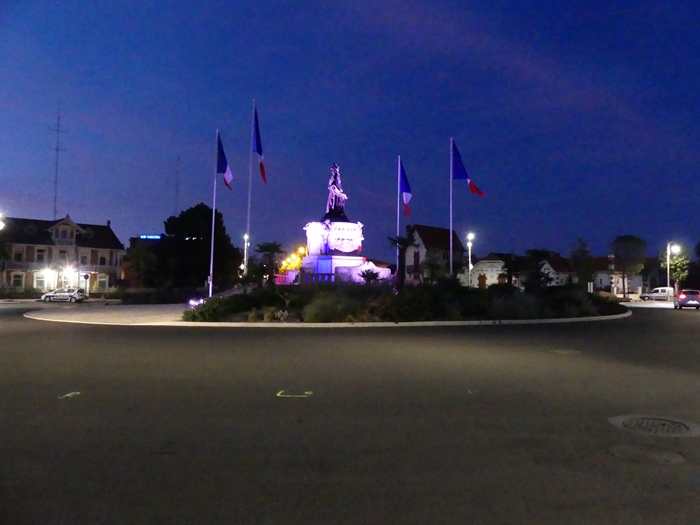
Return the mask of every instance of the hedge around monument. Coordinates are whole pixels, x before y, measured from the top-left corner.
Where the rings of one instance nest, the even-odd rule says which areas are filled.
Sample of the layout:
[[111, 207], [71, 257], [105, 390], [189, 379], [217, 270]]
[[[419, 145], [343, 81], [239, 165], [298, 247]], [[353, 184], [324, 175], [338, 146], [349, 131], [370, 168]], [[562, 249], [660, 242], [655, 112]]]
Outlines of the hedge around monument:
[[549, 319], [612, 315], [627, 312], [626, 308], [618, 302], [571, 286], [547, 287], [535, 293], [526, 293], [506, 284], [494, 285], [486, 289], [466, 288], [453, 279], [443, 279], [434, 284], [407, 286], [399, 292], [387, 283], [368, 285], [346, 284], [329, 284], [314, 286], [274, 286], [210, 300], [184, 313], [182, 318], [186, 321], [225, 322], [229, 321], [248, 322], [312, 322], [317, 323], [340, 322], [392, 322], [488, 320]]

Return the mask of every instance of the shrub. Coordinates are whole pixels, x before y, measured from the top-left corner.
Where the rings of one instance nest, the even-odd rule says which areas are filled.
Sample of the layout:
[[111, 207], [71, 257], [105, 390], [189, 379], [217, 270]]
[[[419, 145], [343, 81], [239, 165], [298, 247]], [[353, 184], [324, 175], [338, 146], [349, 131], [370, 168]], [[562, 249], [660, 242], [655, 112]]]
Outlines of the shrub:
[[491, 318], [500, 320], [507, 319], [534, 319], [542, 317], [542, 309], [540, 303], [535, 296], [524, 293], [518, 293], [510, 295], [499, 295], [492, 297], [488, 306], [488, 313]]
[[193, 309], [185, 311], [183, 314], [183, 320], [188, 321], [219, 322], [225, 320], [229, 315], [223, 298], [214, 298], [216, 299], [209, 300]]
[[303, 309], [303, 320], [306, 322], [315, 322], [319, 323], [332, 322], [343, 322], [350, 318], [359, 314], [361, 305], [360, 301], [347, 296], [341, 293], [334, 294], [323, 294], [316, 298]]

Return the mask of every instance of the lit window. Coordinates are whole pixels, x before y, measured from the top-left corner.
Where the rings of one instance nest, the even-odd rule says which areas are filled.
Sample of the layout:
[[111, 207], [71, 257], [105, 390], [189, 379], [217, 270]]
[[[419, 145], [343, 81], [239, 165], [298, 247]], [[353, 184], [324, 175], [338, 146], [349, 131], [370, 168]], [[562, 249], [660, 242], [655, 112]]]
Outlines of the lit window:
[[43, 291], [45, 290], [45, 277], [43, 273], [35, 273], [34, 276], [34, 288]]

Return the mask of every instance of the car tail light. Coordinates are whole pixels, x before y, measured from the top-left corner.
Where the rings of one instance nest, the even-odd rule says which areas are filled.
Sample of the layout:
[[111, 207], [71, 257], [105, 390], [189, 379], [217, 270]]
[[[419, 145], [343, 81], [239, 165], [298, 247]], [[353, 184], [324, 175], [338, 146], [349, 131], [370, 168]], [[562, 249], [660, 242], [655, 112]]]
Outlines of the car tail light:
[[682, 293], [679, 296], [680, 299], [684, 299], [686, 298], [686, 294]]

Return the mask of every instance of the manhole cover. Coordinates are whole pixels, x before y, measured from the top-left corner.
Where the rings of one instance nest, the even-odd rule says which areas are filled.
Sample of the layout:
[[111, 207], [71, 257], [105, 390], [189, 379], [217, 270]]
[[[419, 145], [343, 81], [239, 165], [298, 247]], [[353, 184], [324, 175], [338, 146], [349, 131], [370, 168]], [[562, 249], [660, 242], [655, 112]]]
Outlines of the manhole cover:
[[613, 446], [610, 450], [611, 454], [618, 457], [628, 459], [640, 463], [652, 464], [671, 465], [682, 463], [685, 461], [684, 457], [680, 454], [671, 450], [649, 445], [635, 444], [622, 444]]
[[700, 426], [694, 423], [671, 418], [643, 415], [629, 415], [610, 418], [609, 422], [620, 429], [638, 433], [660, 436], [675, 437], [695, 437], [700, 435]]

